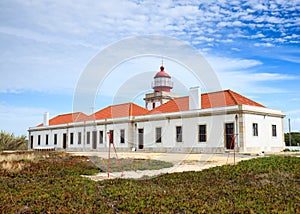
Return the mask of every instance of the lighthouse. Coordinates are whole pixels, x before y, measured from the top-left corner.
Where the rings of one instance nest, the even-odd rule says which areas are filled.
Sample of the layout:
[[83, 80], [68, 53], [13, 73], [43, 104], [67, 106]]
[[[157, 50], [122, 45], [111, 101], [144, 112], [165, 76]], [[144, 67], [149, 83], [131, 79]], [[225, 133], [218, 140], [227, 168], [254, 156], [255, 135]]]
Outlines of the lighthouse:
[[146, 109], [151, 110], [163, 104], [177, 96], [173, 93], [172, 94], [171, 90], [173, 87], [173, 82], [171, 76], [163, 69], [165, 69], [163, 65], [162, 65], [159, 72], [157, 72], [152, 83], [152, 85], [153, 93], [150, 93], [146, 94], [144, 99], [145, 101]]
[[154, 92], [162, 92], [162, 91], [166, 92], [170, 92], [173, 87], [173, 83], [171, 79], [171, 76], [164, 71], [164, 66], [162, 66], [161, 65], [160, 70], [154, 77], [154, 81], [152, 83], [152, 87], [154, 90]]

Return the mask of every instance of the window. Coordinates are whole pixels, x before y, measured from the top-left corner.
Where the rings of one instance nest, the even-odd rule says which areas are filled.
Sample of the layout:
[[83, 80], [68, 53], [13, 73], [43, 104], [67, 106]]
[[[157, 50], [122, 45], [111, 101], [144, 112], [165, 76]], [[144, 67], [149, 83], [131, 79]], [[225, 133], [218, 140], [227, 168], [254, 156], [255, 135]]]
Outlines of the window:
[[253, 136], [258, 136], [258, 124], [257, 123], [253, 123]]
[[82, 137], [82, 133], [80, 132], [78, 132], [78, 144], [81, 144]]
[[90, 132], [87, 132], [87, 144], [90, 144]]
[[162, 131], [161, 127], [157, 127], [159, 128], [156, 128], [156, 143], [161, 143], [162, 141], [161, 137], [162, 137], [161, 129]]
[[125, 143], [125, 130], [123, 129], [121, 130], [120, 131], [120, 143]]
[[176, 129], [176, 142], [182, 142], [182, 126], [177, 126]]
[[40, 145], [41, 141], [41, 137], [42, 136], [38, 135], [38, 145]]
[[233, 150], [235, 145], [235, 141], [233, 140], [235, 140], [234, 129], [234, 123], [225, 123], [225, 143], [226, 149], [231, 150]]
[[49, 141], [49, 137], [48, 136], [50, 135], [46, 134], [45, 144], [48, 145]]
[[54, 145], [57, 145], [57, 134], [54, 134]]
[[74, 141], [74, 133], [70, 133], [70, 144], [73, 145]]
[[277, 135], [276, 125], [272, 125], [272, 136], [274, 137], [278, 136]]
[[143, 149], [144, 147], [144, 130], [145, 129], [142, 128], [138, 129], [138, 147], [139, 149]]
[[201, 142], [206, 142], [206, 125], [199, 125], [198, 132], [198, 141]]
[[63, 149], [66, 149], [67, 147], [67, 133], [63, 133]]
[[99, 139], [99, 143], [102, 144], [103, 144], [103, 131], [99, 131], [99, 136], [100, 134]]

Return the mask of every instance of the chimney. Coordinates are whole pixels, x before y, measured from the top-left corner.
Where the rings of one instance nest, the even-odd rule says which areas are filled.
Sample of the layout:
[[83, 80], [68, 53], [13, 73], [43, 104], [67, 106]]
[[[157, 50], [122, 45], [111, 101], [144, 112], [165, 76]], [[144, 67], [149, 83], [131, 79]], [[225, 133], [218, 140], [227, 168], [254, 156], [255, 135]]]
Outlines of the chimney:
[[43, 125], [45, 126], [49, 126], [49, 112], [45, 112], [44, 115], [44, 121]]
[[189, 110], [201, 109], [201, 91], [199, 86], [195, 86], [197, 87], [191, 87], [189, 90]]

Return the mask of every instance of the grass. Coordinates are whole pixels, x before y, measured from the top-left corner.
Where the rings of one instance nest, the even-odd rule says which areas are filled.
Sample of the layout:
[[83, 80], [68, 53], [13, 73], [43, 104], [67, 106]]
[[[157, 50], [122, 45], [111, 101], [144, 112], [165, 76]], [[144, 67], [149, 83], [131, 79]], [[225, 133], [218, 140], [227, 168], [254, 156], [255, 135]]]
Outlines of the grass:
[[[39, 156], [34, 160], [23, 160], [26, 165], [19, 171], [9, 171], [0, 167], [0, 213], [127, 213], [300, 213], [300, 158], [288, 156], [273, 156], [242, 161], [235, 165], [220, 166], [198, 172], [172, 173], [145, 180], [117, 179], [94, 182], [79, 175], [89, 175], [99, 172], [99, 168], [85, 157], [75, 157], [58, 153], [50, 153]], [[17, 163], [22, 160], [18, 160], [11, 163]]]

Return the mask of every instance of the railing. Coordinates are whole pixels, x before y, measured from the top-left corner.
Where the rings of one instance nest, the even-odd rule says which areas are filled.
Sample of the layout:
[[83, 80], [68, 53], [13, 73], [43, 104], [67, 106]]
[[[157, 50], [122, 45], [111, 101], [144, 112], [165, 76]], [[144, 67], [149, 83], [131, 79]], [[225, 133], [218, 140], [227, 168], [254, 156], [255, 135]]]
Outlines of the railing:
[[152, 83], [152, 88], [157, 87], [168, 87], [173, 88], [173, 83], [171, 79], [169, 78], [163, 77], [159, 77], [161, 78], [156, 78]]

